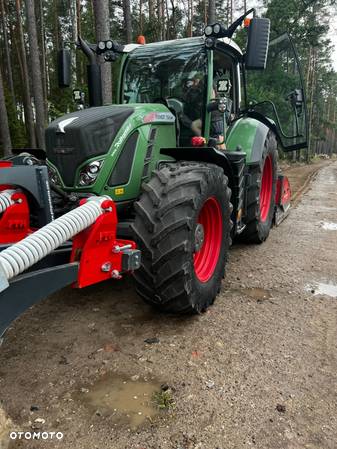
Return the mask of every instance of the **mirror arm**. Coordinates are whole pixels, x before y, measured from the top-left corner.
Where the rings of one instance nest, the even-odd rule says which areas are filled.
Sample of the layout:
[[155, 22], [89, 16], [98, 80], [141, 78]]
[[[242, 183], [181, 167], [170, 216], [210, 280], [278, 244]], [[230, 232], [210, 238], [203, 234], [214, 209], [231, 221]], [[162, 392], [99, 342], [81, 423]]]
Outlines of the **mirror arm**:
[[93, 65], [97, 64], [96, 58], [96, 54], [94, 51], [84, 39], [79, 35], [78, 38], [79, 44], [79, 48], [81, 49], [88, 59], [90, 63], [90, 65]]
[[241, 24], [244, 20], [249, 14], [253, 13], [253, 17], [255, 17], [256, 13], [256, 12], [255, 8], [252, 8], [246, 12], [241, 16], [234, 22], [229, 27], [227, 30], [227, 37], [231, 38], [236, 30]]

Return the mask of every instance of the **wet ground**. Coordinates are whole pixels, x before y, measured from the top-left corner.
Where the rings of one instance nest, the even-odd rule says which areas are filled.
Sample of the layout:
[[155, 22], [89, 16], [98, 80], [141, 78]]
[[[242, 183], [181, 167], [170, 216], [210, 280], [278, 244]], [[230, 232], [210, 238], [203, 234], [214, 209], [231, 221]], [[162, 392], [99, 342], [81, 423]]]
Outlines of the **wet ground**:
[[216, 303], [206, 314], [195, 317], [171, 317], [155, 313], [138, 298], [129, 279], [92, 287], [82, 291], [66, 289], [25, 314], [10, 330], [0, 351], [0, 397], [3, 408], [14, 424], [0, 418], [4, 430], [62, 432], [63, 440], [12, 441], [11, 448], [134, 449], [239, 449], [249, 447], [265, 449], [337, 449], [337, 230], [330, 224], [337, 223], [337, 162], [321, 169], [287, 219], [271, 233], [265, 245], [236, 245], [232, 248], [226, 278]]

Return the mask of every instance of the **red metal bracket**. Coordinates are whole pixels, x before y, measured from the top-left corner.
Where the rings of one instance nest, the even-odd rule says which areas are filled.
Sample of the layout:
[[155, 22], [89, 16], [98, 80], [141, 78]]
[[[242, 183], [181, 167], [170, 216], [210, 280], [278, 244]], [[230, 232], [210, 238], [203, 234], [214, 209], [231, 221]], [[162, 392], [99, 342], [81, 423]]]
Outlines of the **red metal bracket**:
[[279, 175], [277, 182], [277, 187], [276, 191], [275, 204], [278, 205], [283, 206], [289, 203], [290, 203], [291, 197], [291, 190], [289, 181], [287, 177], [282, 175]]
[[13, 193], [12, 198], [15, 203], [7, 208], [0, 216], [0, 244], [14, 243], [19, 241], [26, 237], [30, 233], [30, 229], [29, 208], [26, 196], [22, 193]]
[[117, 223], [118, 223], [116, 210], [116, 206], [112, 200], [107, 200], [102, 204], [102, 208], [106, 210], [96, 221], [91, 227], [83, 231], [74, 237], [71, 256], [71, 262], [80, 261], [78, 279], [74, 287], [80, 288], [113, 278], [119, 278], [122, 270], [122, 261], [123, 253], [115, 250], [116, 246], [132, 245], [129, 248], [134, 249], [137, 247], [134, 241], [120, 240], [116, 240]]
[[14, 166], [12, 165], [14, 164], [10, 161], [8, 161], [0, 160], [0, 168], [6, 168]]

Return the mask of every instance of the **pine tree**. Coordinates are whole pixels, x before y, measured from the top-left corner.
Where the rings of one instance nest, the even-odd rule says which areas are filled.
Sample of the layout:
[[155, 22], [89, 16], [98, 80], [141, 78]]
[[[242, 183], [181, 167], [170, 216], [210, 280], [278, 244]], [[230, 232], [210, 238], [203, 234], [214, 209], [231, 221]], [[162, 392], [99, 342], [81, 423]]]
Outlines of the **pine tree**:
[[[110, 38], [109, 15], [109, 4], [108, 0], [93, 0], [93, 4], [95, 19], [95, 24], [96, 38], [97, 42], [102, 40], [106, 40]], [[104, 63], [104, 58], [100, 56], [102, 79], [102, 96], [104, 104], [111, 103], [112, 99], [112, 90], [111, 69], [111, 65], [108, 63]]]
[[26, 8], [27, 26], [29, 42], [30, 62], [31, 68], [30, 72], [31, 76], [34, 97], [36, 121], [36, 129], [37, 143], [40, 148], [44, 149], [45, 147], [44, 130], [46, 122], [45, 117], [45, 112], [42, 77], [41, 70], [37, 32], [34, 1], [32, 0], [25, 0]]
[[6, 107], [4, 87], [2, 75], [0, 67], [0, 118], [1, 116], [0, 125], [0, 134], [2, 145], [3, 152], [5, 156], [11, 154], [12, 145], [8, 121], [7, 109]]

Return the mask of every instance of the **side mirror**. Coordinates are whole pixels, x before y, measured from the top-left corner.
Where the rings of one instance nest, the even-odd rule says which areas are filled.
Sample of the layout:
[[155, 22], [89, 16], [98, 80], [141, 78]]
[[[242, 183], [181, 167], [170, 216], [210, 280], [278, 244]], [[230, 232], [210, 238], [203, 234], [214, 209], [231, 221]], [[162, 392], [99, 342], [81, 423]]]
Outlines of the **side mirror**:
[[266, 67], [270, 33], [270, 20], [266, 18], [253, 18], [250, 22], [248, 33], [248, 41], [247, 48], [245, 56], [245, 66], [247, 70], [264, 70]]
[[292, 106], [298, 117], [300, 117], [303, 111], [304, 98], [303, 89], [295, 89], [294, 91], [290, 92], [286, 98], [289, 100]]
[[69, 49], [61, 49], [58, 53], [58, 84], [60, 88], [65, 88], [70, 86], [71, 82], [71, 54]]

